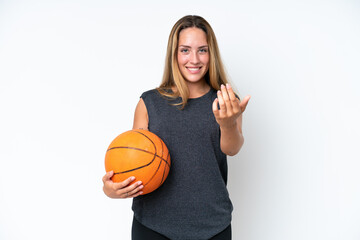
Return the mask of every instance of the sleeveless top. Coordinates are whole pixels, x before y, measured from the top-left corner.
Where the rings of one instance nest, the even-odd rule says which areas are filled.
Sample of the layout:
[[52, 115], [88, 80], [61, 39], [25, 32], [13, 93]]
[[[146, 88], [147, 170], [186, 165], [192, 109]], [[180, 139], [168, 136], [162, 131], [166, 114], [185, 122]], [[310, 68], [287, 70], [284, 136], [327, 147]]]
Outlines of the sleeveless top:
[[216, 90], [212, 89], [207, 93], [199, 98], [189, 99], [187, 104], [183, 110], [171, 104], [179, 102], [181, 98], [171, 100], [161, 95], [157, 90], [153, 89], [141, 95], [146, 107], [149, 119], [148, 130], [159, 136], [167, 146], [170, 152], [171, 164], [169, 175], [163, 184], [153, 192], [148, 194], [139, 196], [133, 199], [132, 208], [134, 212], [134, 217], [143, 225], [173, 240], [196, 240], [209, 239], [223, 230], [231, 223], [231, 215], [233, 208], [226, 186], [227, 182], [227, 158], [220, 148], [220, 129], [212, 111], [212, 103], [217, 96]]

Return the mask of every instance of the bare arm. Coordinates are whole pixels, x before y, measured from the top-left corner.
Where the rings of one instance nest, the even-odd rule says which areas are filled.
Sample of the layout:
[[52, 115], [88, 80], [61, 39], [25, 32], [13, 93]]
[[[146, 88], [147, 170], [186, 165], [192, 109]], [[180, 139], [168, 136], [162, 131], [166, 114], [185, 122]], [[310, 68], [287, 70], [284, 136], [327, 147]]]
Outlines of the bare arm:
[[[213, 110], [216, 120], [220, 126], [221, 136], [220, 141], [220, 145], [222, 152], [228, 155], [232, 156], [237, 154], [240, 150], [244, 142], [244, 138], [242, 132], [242, 114], [245, 110], [249, 100], [251, 96], [246, 96], [241, 102], [235, 95], [229, 83], [226, 87], [222, 85], [220, 90], [218, 92], [218, 97], [213, 103]], [[220, 109], [217, 108], [219, 103]]]
[[147, 110], [144, 102], [141, 97], [136, 107], [134, 116], [133, 129], [141, 129], [148, 130], [148, 124], [149, 122]]
[[244, 142], [244, 139], [241, 128], [241, 123], [242, 115], [237, 119], [236, 123], [237, 124], [232, 127], [227, 128], [225, 127], [220, 127], [221, 135], [220, 141], [220, 145], [222, 152], [226, 154], [226, 155], [233, 156], [237, 154], [240, 150]]
[[[103, 190], [106, 195], [111, 198], [131, 198], [136, 197], [142, 194], [143, 185], [141, 181], [139, 181], [132, 183], [135, 179], [135, 177], [131, 177], [121, 182], [117, 183], [112, 181], [111, 178], [115, 172], [111, 171], [105, 174], [103, 178]], [[133, 129], [141, 129], [148, 130], [148, 117], [146, 108], [145, 104], [142, 99], [140, 99], [135, 110], [134, 118]]]

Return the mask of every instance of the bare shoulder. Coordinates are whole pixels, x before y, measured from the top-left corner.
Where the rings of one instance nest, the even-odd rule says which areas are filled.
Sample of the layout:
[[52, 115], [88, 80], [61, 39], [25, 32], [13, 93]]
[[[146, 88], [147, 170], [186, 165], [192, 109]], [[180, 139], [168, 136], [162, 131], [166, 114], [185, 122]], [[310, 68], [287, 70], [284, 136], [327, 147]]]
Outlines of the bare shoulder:
[[148, 115], [147, 111], [146, 106], [142, 98], [141, 97], [136, 107], [134, 116], [133, 129], [141, 129], [148, 130], [148, 124], [149, 120], [148, 119]]

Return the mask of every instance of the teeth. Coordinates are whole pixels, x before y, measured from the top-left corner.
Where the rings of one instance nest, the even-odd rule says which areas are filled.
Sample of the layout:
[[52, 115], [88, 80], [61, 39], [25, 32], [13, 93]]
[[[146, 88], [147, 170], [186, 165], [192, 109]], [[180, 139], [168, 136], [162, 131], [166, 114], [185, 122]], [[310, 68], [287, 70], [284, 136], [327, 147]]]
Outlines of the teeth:
[[197, 68], [188, 68], [189, 70], [194, 71], [201, 69], [199, 67]]

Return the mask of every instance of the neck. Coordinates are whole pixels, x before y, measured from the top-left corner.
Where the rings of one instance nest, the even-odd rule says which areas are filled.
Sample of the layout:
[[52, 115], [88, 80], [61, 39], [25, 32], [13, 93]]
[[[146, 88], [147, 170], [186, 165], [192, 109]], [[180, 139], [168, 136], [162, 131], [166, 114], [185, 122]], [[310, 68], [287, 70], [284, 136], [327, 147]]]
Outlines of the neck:
[[187, 82], [187, 84], [189, 91], [189, 98], [197, 98], [202, 96], [207, 93], [210, 89], [210, 87], [204, 80], [195, 83], [189, 82]]
[[[205, 80], [194, 83], [191, 82], [187, 82], [187, 86], [189, 91], [189, 98], [197, 98], [202, 96], [207, 93], [210, 89], [210, 87], [206, 82]], [[171, 88], [173, 92], [176, 92], [177, 90], [175, 86], [171, 87]]]

